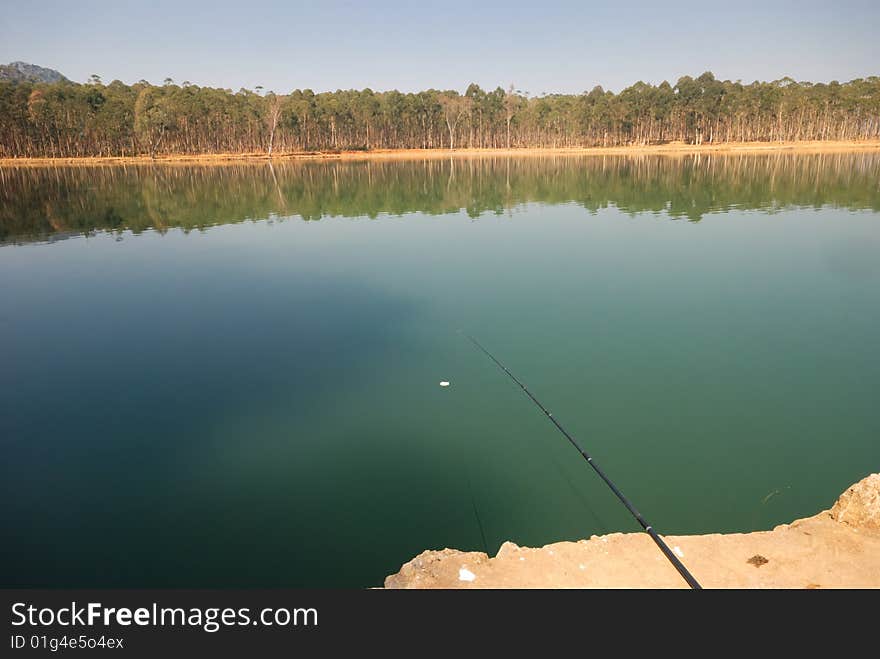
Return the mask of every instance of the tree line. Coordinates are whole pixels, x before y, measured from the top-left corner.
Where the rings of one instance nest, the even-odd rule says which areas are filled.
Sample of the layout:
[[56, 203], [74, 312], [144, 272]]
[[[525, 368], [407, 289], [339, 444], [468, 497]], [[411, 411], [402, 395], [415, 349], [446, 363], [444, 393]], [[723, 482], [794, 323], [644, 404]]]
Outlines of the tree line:
[[736, 155], [669, 158], [655, 155], [588, 157], [441, 159], [407, 162], [379, 161], [293, 161], [211, 167], [187, 166], [9, 167], [0, 169], [0, 243], [34, 240], [98, 231], [199, 230], [218, 224], [297, 217], [307, 221], [333, 217], [405, 216], [415, 212], [433, 215], [464, 212], [472, 218], [512, 214], [525, 203], [577, 204], [592, 214], [611, 206], [633, 216], [648, 213], [697, 222], [707, 213], [752, 209], [768, 213], [791, 207], [831, 207], [880, 211], [880, 154], [793, 154], [781, 152], [771, 155]]
[[244, 89], [237, 92], [166, 80], [161, 86], [142, 81], [130, 86], [117, 80], [105, 85], [97, 75], [84, 84], [70, 82], [38, 83], [19, 81], [0, 83], [0, 157], [54, 157], [283, 152], [385, 149], [570, 147], [644, 145], [680, 142], [695, 144], [762, 141], [863, 140], [880, 138], [880, 77], [873, 76], [844, 83], [801, 83], [790, 78], [747, 84], [716, 79], [710, 71], [695, 78], [684, 76], [673, 85], [665, 81], [657, 85], [638, 82], [616, 94], [598, 87], [582, 94], [554, 94], [535, 96], [512, 88], [487, 91], [472, 83], [465, 92], [430, 90], [412, 93], [347, 90], [319, 93], [306, 89], [283, 94]]

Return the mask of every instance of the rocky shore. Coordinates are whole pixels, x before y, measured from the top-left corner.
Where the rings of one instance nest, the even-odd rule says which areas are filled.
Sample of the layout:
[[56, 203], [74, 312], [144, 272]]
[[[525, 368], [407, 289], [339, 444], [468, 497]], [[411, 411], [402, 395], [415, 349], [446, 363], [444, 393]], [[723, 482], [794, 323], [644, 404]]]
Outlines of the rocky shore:
[[[668, 536], [664, 538], [705, 588], [880, 588], [880, 473], [873, 473], [844, 491], [830, 510], [765, 531], [740, 534], [714, 534], [691, 536]], [[386, 578], [385, 588], [683, 588], [686, 584], [645, 533], [614, 533], [573, 542], [559, 542], [539, 548], [520, 547], [510, 542], [503, 543], [495, 558], [481, 552], [464, 552], [453, 549], [427, 550], [402, 566], [399, 572]]]

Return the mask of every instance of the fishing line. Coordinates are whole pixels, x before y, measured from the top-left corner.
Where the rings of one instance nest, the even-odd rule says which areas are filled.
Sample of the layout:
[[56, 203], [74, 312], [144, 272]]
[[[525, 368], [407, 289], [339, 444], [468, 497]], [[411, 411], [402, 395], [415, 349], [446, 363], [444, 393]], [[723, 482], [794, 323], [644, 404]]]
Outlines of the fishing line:
[[468, 484], [468, 488], [473, 511], [476, 519], [485, 553], [489, 555], [488, 545], [486, 539], [483, 524], [476, 505], [472, 486], [472, 482], [468, 473], [466, 473], [466, 479]]
[[515, 376], [493, 355], [473, 337], [458, 330], [482, 352], [486, 355], [512, 379], [526, 394], [532, 401], [550, 420], [556, 427], [580, 453], [629, 511], [662, 552], [692, 589], [701, 589], [700, 585], [674, 553], [652, 527], [591, 457], [565, 429], [537, 398], [533, 395], [523, 383]]
[[561, 477], [565, 480], [574, 495], [580, 502], [583, 507], [590, 515], [599, 529], [605, 534], [609, 532], [607, 525], [600, 519], [590, 504], [589, 498], [580, 491], [574, 484], [557, 459], [550, 454], [548, 454]]

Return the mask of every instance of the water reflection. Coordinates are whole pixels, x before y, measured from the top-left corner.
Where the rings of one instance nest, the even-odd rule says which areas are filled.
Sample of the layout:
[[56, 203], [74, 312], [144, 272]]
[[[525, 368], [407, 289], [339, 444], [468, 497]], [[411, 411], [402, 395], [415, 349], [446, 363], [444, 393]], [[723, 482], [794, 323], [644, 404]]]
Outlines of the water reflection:
[[575, 203], [592, 212], [612, 205], [630, 214], [649, 212], [697, 222], [707, 214], [738, 208], [771, 212], [790, 207], [831, 207], [880, 210], [880, 154], [776, 154], [770, 155], [699, 155], [673, 158], [660, 156], [621, 157], [486, 158], [463, 160], [343, 162], [334, 161], [212, 166], [134, 166], [22, 168], [0, 169], [0, 243], [53, 239], [99, 231], [193, 229], [278, 216], [316, 220], [326, 217], [353, 217], [411, 213], [443, 214], [465, 210], [474, 219], [485, 213], [503, 214], [525, 203]]

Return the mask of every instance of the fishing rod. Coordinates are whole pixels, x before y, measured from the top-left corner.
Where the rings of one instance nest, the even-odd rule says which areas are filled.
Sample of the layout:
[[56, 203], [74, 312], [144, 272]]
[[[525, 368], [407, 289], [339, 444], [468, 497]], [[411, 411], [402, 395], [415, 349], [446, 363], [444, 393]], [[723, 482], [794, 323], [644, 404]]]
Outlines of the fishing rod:
[[703, 589], [698, 582], [653, 528], [592, 458], [564, 428], [559, 422], [529, 390], [526, 386], [491, 353], [470, 335], [464, 334], [476, 347], [486, 355], [510, 377], [528, 396], [556, 427], [580, 453], [624, 505], [657, 545], [662, 552], [692, 589]]

